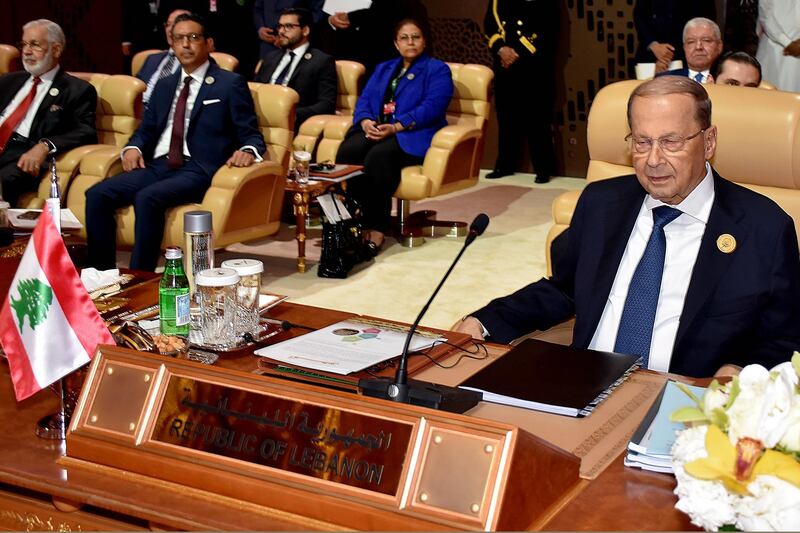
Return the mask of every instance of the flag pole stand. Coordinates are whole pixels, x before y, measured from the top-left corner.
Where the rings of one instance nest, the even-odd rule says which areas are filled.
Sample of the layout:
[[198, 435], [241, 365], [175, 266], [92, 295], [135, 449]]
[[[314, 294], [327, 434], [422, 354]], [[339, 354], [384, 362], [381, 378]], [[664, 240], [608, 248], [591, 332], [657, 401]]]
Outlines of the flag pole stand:
[[65, 393], [66, 384], [65, 378], [61, 378], [58, 384], [58, 393], [60, 401], [59, 410], [55, 413], [42, 417], [37, 423], [35, 429], [36, 436], [44, 439], [57, 440], [64, 440], [66, 436], [66, 430], [69, 423], [69, 417], [66, 410]]
[[[59, 396], [59, 410], [55, 413], [45, 416], [38, 421], [35, 428], [35, 434], [40, 438], [56, 440], [64, 440], [66, 436], [66, 431], [71, 413], [67, 414], [65, 397], [67, 385], [66, 380], [63, 376], [59, 381], [56, 391]], [[50, 161], [50, 197], [46, 202], [45, 209], [50, 209], [54, 222], [59, 233], [61, 233], [60, 200], [60, 190], [58, 184], [58, 179], [56, 169], [55, 157], [53, 156]], [[56, 386], [50, 386], [55, 390]]]

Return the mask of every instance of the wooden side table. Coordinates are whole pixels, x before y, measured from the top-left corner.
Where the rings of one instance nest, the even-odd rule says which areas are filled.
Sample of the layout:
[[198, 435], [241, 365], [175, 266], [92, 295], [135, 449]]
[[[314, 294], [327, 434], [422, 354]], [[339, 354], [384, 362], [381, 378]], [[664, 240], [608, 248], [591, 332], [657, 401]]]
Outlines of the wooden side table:
[[306, 184], [300, 184], [293, 180], [287, 178], [286, 183], [286, 190], [292, 193], [293, 212], [296, 222], [296, 239], [298, 244], [297, 271], [303, 274], [306, 270], [305, 246], [306, 236], [306, 216], [308, 212], [310, 202], [319, 195], [325, 193], [333, 184], [329, 182], [317, 181], [310, 181]]

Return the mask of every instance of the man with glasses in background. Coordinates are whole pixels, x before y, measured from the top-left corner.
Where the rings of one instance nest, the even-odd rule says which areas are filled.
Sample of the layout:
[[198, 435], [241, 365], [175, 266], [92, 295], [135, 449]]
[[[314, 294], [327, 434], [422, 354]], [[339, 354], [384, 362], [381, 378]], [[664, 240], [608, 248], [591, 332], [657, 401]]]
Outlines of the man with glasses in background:
[[0, 188], [0, 196], [15, 207], [23, 193], [36, 191], [42, 176], [46, 172], [48, 155], [58, 155], [78, 146], [97, 142], [95, 119], [97, 93], [91, 84], [69, 75], [60, 68], [59, 61], [65, 46], [64, 33], [57, 23], [44, 19], [29, 22], [23, 26], [22, 40], [19, 44], [24, 72], [13, 72], [0, 77]]
[[686, 59], [687, 67], [658, 73], [657, 76], [667, 75], [686, 76], [700, 83], [714, 83], [711, 70], [723, 50], [720, 28], [713, 20], [697, 16], [686, 23], [683, 33], [683, 47]]
[[717, 130], [711, 121], [711, 102], [703, 86], [685, 77], [667, 76], [644, 83], [634, 90], [628, 103], [629, 140], [635, 174], [589, 183], [580, 197], [566, 237], [566, 252], [552, 277], [539, 280], [472, 313], [453, 327], [477, 337], [505, 343], [535, 330], [545, 330], [574, 316], [573, 346], [642, 356], [645, 368], [698, 377], [736, 373], [738, 367], [757, 362], [769, 368], [788, 359], [800, 346], [800, 256], [793, 220], [770, 199], [722, 178], [709, 164], [716, 149]]
[[294, 89], [299, 95], [299, 103], [296, 110], [295, 133], [306, 119], [314, 115], [335, 113], [337, 92], [337, 79], [335, 62], [332, 56], [310, 46], [309, 39], [310, 35], [311, 13], [303, 8], [290, 8], [282, 11], [277, 28], [277, 38], [274, 43], [281, 48], [267, 55], [255, 77], [255, 81], [283, 85]]
[[176, 18], [173, 30], [173, 49], [182, 67], [179, 71], [157, 83], [140, 125], [121, 154], [123, 173], [101, 182], [86, 191], [86, 223], [90, 265], [101, 270], [116, 267], [116, 232], [115, 213], [117, 209], [132, 205], [135, 213], [135, 242], [130, 262], [131, 269], [153, 271], [158, 264], [167, 208], [183, 204], [201, 202], [213, 176], [222, 165], [244, 167], [261, 160], [266, 147], [258, 127], [252, 97], [246, 82], [240, 75], [221, 69], [209, 56], [214, 41], [207, 35], [203, 19], [194, 14], [182, 14]]
[[148, 56], [136, 76], [147, 84], [147, 88], [143, 96], [143, 104], [147, 104], [158, 81], [171, 75], [178, 71], [180, 67], [180, 63], [177, 59], [173, 47], [172, 33], [175, 20], [181, 14], [189, 13], [189, 11], [184, 9], [176, 9], [170, 13], [164, 25], [166, 38], [169, 48], [161, 52], [155, 53]]

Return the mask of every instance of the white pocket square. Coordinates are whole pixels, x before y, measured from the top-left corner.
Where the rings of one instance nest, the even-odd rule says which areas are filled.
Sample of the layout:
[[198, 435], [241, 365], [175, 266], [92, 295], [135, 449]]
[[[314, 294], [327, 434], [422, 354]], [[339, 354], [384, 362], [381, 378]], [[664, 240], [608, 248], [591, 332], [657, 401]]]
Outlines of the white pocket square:
[[213, 104], [218, 103], [222, 100], [218, 99], [208, 99], [210, 100], [205, 100], [203, 101], [203, 105], [209, 105]]

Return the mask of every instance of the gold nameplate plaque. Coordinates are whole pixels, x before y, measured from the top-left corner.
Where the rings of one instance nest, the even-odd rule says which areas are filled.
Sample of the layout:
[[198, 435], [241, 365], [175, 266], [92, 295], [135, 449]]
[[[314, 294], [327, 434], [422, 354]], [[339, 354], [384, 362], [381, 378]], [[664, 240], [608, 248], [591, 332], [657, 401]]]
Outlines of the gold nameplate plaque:
[[353, 394], [103, 345], [94, 358], [67, 435], [67, 464], [90, 467], [92, 463], [117, 468], [306, 517], [355, 529], [525, 529], [539, 525], [580, 486], [577, 458], [543, 442], [511, 425], [362, 397]]

